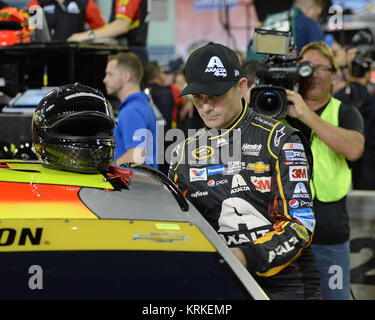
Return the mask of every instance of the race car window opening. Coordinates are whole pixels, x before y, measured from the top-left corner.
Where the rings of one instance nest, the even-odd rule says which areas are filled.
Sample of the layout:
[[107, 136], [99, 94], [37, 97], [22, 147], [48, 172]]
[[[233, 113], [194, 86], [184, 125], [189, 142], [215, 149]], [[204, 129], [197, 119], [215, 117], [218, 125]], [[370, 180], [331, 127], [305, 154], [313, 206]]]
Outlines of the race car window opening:
[[156, 170], [149, 166], [145, 165], [138, 165], [134, 168], [137, 170], [145, 172], [152, 175], [152, 177], [163, 184], [172, 194], [178, 203], [182, 211], [188, 211], [189, 207], [188, 203], [185, 198], [175, 184], [165, 175], [161, 172]]

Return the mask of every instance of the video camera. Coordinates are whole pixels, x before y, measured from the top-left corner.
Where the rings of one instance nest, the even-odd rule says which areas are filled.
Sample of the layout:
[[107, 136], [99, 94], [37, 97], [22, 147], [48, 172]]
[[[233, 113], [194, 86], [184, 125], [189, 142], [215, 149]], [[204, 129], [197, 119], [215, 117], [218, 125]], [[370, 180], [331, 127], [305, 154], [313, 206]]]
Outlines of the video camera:
[[361, 78], [365, 76], [366, 72], [371, 71], [372, 59], [368, 56], [367, 52], [362, 51], [358, 50], [360, 51], [357, 51], [353, 60], [351, 63], [351, 66], [350, 71], [352, 76], [357, 78]]
[[297, 63], [303, 58], [299, 55], [291, 52], [292, 44], [290, 33], [281, 31], [259, 29], [255, 29], [252, 50], [257, 53], [267, 54], [263, 62], [264, 66], [257, 73], [257, 86], [251, 90], [251, 95], [250, 104], [256, 112], [269, 116], [276, 119], [281, 119], [286, 117], [288, 100], [287, 102], [285, 89], [294, 90], [299, 79], [304, 78], [310, 78], [314, 72], [314, 66], [309, 62]]

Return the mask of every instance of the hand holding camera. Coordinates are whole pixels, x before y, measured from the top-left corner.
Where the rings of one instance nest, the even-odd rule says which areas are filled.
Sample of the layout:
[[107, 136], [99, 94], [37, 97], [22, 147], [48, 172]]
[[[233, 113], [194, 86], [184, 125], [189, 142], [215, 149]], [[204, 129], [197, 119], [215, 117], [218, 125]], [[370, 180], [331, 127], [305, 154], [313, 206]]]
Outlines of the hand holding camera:
[[300, 120], [305, 123], [306, 123], [306, 119], [308, 115], [311, 111], [305, 102], [300, 94], [288, 89], [285, 89], [287, 101], [288, 101], [287, 110], [287, 114], [292, 117]]
[[299, 63], [302, 57], [291, 50], [291, 38], [289, 33], [280, 31], [256, 29], [253, 45], [253, 51], [257, 53], [267, 53], [264, 62], [264, 67], [257, 72], [258, 82], [256, 87], [252, 89], [250, 103], [256, 112], [269, 116], [276, 119], [282, 119], [286, 117], [288, 104], [288, 99], [285, 89], [290, 91], [296, 89], [299, 79], [309, 79], [314, 74], [314, 67], [310, 62], [306, 61]]

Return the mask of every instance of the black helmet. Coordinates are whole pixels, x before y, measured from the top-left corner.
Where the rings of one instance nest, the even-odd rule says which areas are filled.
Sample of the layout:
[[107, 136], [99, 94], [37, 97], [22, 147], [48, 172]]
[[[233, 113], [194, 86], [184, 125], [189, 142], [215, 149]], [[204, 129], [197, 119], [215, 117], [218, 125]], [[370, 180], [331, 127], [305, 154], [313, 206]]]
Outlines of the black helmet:
[[116, 122], [111, 105], [100, 91], [78, 83], [55, 88], [43, 97], [35, 111], [32, 120], [32, 135], [34, 151], [39, 159], [45, 166], [63, 170], [85, 173], [103, 171], [109, 167], [113, 157], [115, 142], [113, 132]]

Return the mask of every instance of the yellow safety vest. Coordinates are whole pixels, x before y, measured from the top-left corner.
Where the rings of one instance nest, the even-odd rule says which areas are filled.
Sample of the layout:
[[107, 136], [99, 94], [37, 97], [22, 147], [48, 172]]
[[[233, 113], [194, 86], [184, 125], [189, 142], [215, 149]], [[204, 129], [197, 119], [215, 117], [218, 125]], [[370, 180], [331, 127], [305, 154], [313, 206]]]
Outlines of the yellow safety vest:
[[[313, 195], [320, 201], [325, 202], [332, 202], [337, 201], [346, 196], [351, 185], [352, 179], [351, 171], [344, 156], [335, 152], [329, 147], [312, 131], [311, 134], [311, 148], [313, 155], [313, 170], [312, 183], [310, 183]], [[339, 118], [339, 110], [341, 105], [341, 101], [332, 97], [330, 101], [320, 116], [320, 118], [335, 126], [338, 126]]]

